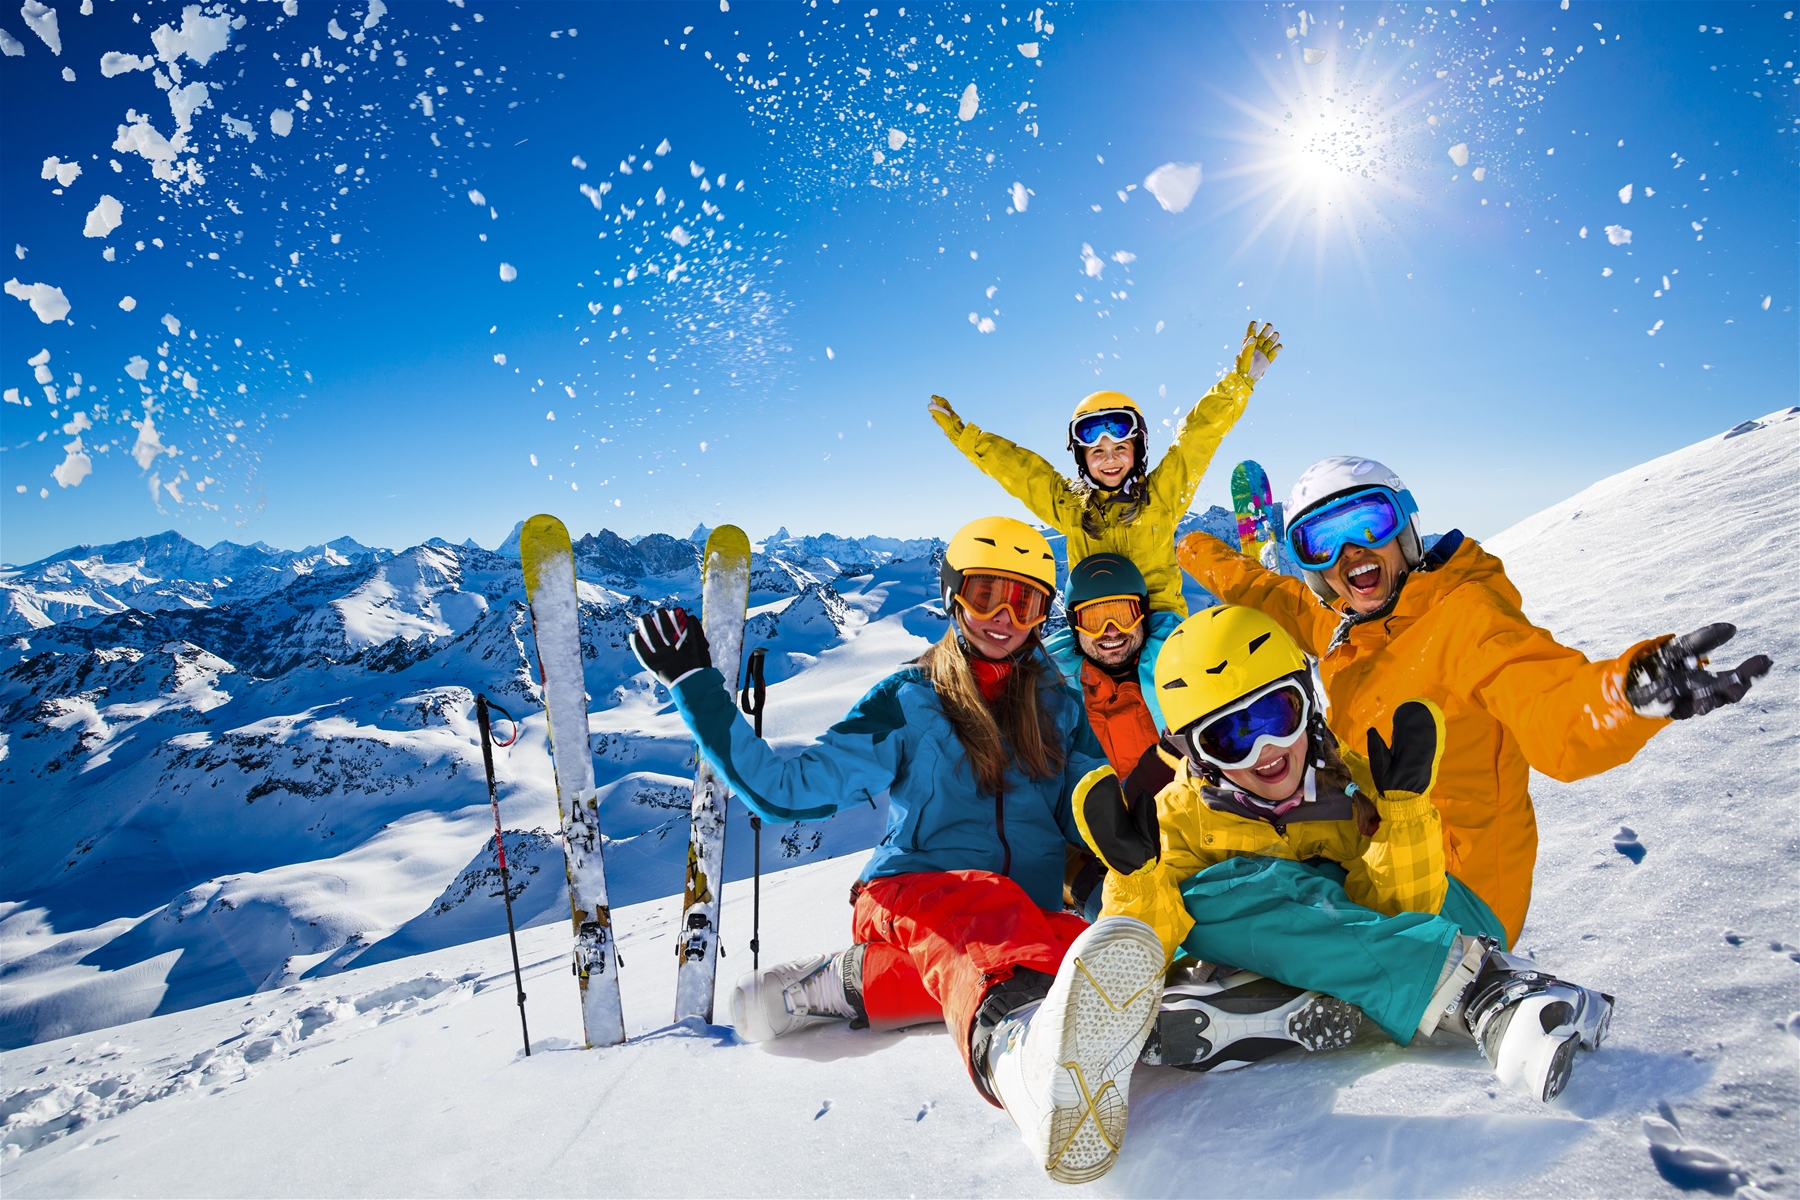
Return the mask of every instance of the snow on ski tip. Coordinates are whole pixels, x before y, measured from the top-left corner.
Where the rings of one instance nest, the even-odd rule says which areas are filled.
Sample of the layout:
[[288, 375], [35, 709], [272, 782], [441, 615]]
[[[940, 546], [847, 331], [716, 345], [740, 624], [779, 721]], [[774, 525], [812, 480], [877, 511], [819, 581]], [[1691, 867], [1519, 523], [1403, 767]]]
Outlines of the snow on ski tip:
[[527, 520], [520, 532], [520, 557], [530, 609], [555, 777], [574, 934], [573, 969], [580, 983], [584, 1029], [589, 1047], [619, 1044], [625, 1039], [617, 973], [617, 962], [604, 868], [591, 750], [589, 746], [587, 701], [580, 636], [580, 613], [571, 540], [561, 520], [542, 513]]

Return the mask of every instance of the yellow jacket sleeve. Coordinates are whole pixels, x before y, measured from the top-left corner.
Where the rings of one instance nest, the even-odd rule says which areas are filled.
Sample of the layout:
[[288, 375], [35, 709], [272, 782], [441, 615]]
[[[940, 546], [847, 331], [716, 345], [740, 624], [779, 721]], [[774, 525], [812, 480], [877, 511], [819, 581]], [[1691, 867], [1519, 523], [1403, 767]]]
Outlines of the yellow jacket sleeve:
[[1322, 603], [1303, 581], [1267, 570], [1209, 534], [1194, 531], [1177, 545], [1177, 559], [1190, 576], [1224, 602], [1258, 609], [1283, 628], [1305, 652], [1318, 658], [1328, 646], [1342, 615]]
[[1447, 893], [1446, 863], [1439, 815], [1429, 796], [1396, 791], [1374, 799], [1382, 821], [1363, 856], [1347, 866], [1346, 892], [1355, 903], [1390, 916], [1406, 911], [1438, 913]]
[[1172, 962], [1194, 922], [1186, 910], [1180, 886], [1185, 881], [1211, 864], [1212, 860], [1201, 857], [1188, 842], [1181, 831], [1192, 822], [1182, 820], [1182, 806], [1202, 803], [1178, 782], [1165, 787], [1157, 796], [1161, 849], [1159, 860], [1128, 876], [1109, 871], [1104, 882], [1101, 914], [1131, 916], [1143, 921], [1155, 930], [1165, 949], [1165, 963]]
[[1083, 501], [1082, 494], [1043, 457], [1004, 438], [984, 431], [972, 423], [966, 423], [954, 444], [974, 465], [1022, 503], [1041, 521], [1063, 533], [1079, 528]]
[[1246, 375], [1233, 370], [1213, 386], [1176, 424], [1170, 446], [1162, 458], [1147, 476], [1148, 489], [1155, 502], [1171, 513], [1185, 513], [1202, 478], [1225, 436], [1244, 413], [1254, 385]]
[[1617, 658], [1593, 662], [1579, 651], [1557, 643], [1547, 630], [1534, 626], [1520, 610], [1492, 588], [1462, 587], [1451, 594], [1445, 620], [1456, 632], [1448, 664], [1450, 688], [1477, 703], [1514, 735], [1528, 764], [1544, 774], [1563, 782], [1581, 779], [1627, 762], [1668, 721], [1636, 714], [1624, 696], [1624, 677], [1633, 659], [1657, 640], [1641, 642]]

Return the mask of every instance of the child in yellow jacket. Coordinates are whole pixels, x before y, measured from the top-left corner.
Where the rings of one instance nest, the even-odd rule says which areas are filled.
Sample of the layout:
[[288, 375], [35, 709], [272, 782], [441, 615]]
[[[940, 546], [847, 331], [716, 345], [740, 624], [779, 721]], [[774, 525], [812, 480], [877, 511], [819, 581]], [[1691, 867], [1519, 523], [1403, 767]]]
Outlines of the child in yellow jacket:
[[[1432, 794], [1445, 744], [1443, 713], [1428, 700], [1407, 701], [1394, 712], [1391, 747], [1371, 728], [1365, 757], [1338, 746], [1318, 714], [1305, 657], [1277, 623], [1256, 610], [1226, 605], [1188, 618], [1166, 641], [1155, 667], [1155, 683], [1167, 726], [1164, 742], [1180, 754], [1158, 794], [1091, 796], [1076, 815], [1084, 837], [1109, 868], [1101, 914], [1137, 916], [1158, 932], [1171, 962], [1180, 951], [1199, 961], [1225, 963], [1356, 1005], [1399, 1044], [1445, 1026], [1477, 1039], [1503, 1079], [1545, 1101], [1567, 1082], [1577, 1046], [1598, 1047], [1610, 1018], [1611, 998], [1555, 979], [1501, 950], [1502, 925], [1485, 903], [1446, 870], [1442, 833]], [[1200, 1039], [1209, 1053], [1231, 1023], [1231, 1005], [1174, 987], [1166, 991], [1158, 1028], [1166, 1062], [1178, 1066], [1182, 1049]], [[1289, 1026], [1330, 1010], [1293, 1008]], [[1319, 1048], [1289, 1028], [1288, 1040]]]
[[1174, 550], [1175, 530], [1220, 442], [1243, 413], [1254, 386], [1281, 349], [1279, 332], [1251, 321], [1233, 368], [1176, 424], [1170, 448], [1154, 468], [1147, 468], [1147, 430], [1143, 413], [1128, 395], [1112, 391], [1093, 392], [1078, 405], [1069, 426], [1069, 447], [1074, 454], [1080, 481], [1068, 480], [1039, 455], [962, 420], [943, 396], [932, 396], [928, 411], [957, 448], [1047, 525], [1065, 534], [1070, 564], [1104, 551], [1120, 554], [1134, 562], [1147, 579], [1150, 609], [1188, 615]]

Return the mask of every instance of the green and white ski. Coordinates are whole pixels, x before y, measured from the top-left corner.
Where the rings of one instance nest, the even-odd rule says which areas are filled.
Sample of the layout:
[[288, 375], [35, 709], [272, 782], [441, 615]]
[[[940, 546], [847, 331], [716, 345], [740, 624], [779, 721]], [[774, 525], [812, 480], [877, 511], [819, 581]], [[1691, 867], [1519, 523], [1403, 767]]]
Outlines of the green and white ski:
[[573, 969], [579, 981], [587, 1047], [616, 1045], [625, 1041], [618, 976], [618, 965], [604, 869], [589, 733], [575, 568], [569, 534], [560, 519], [541, 514], [526, 520], [520, 534], [520, 553], [536, 648], [554, 770], [574, 934]]
[[[690, 835], [682, 916], [676, 943], [678, 963], [675, 1021], [696, 1016], [711, 1024], [719, 947], [719, 919], [729, 788], [701, 755], [692, 792]], [[745, 532], [727, 524], [710, 531], [702, 560], [702, 626], [715, 667], [723, 674], [726, 688], [735, 690], [743, 645], [749, 587], [751, 548]]]

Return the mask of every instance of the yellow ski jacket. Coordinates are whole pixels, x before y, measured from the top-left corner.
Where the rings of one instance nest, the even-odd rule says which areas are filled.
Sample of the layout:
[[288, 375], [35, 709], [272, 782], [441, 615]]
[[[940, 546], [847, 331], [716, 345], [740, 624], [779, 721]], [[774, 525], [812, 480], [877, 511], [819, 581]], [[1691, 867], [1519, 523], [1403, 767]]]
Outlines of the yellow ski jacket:
[[1130, 559], [1147, 579], [1150, 609], [1188, 615], [1174, 548], [1175, 531], [1219, 445], [1245, 410], [1254, 385], [1247, 375], [1234, 371], [1226, 375], [1177, 422], [1169, 449], [1146, 477], [1147, 499], [1131, 524], [1119, 523], [1116, 504], [1096, 504], [1101, 533], [1092, 538], [1083, 530], [1082, 517], [1091, 493], [1067, 479], [1040, 455], [967, 422], [953, 443], [979, 468], [1025, 505], [1037, 518], [1066, 536], [1068, 561], [1072, 565], [1092, 554], [1111, 551]]
[[1442, 816], [1448, 870], [1486, 902], [1505, 929], [1511, 945], [1527, 917], [1538, 838], [1528, 781], [1531, 767], [1566, 783], [1629, 761], [1668, 720], [1637, 715], [1624, 697], [1624, 676], [1635, 656], [1662, 639], [1640, 642], [1616, 658], [1592, 661], [1530, 622], [1500, 560], [1458, 533], [1447, 534], [1407, 578], [1390, 614], [1347, 626], [1344, 613], [1320, 601], [1301, 580], [1269, 572], [1210, 536], [1196, 533], [1183, 540], [1178, 552], [1183, 568], [1224, 602], [1258, 608], [1286, 630], [1306, 653], [1315, 656], [1329, 699], [1328, 723], [1340, 739], [1387, 726], [1395, 707], [1411, 697], [1426, 697], [1441, 707], [1449, 731], [1434, 797]]
[[[1284, 816], [1272, 819], [1248, 809], [1232, 789], [1209, 786], [1182, 760], [1173, 780], [1155, 796], [1161, 844], [1160, 856], [1131, 873], [1109, 870], [1104, 884], [1102, 916], [1133, 916], [1155, 928], [1171, 962], [1194, 922], [1186, 910], [1180, 888], [1191, 876], [1230, 858], [1249, 855], [1301, 861], [1322, 857], [1341, 864], [1347, 871], [1345, 890], [1353, 902], [1391, 916], [1403, 911], [1438, 912], [1447, 892], [1442, 833], [1430, 793], [1376, 792], [1365, 758], [1342, 748], [1341, 755], [1361, 796], [1373, 802], [1380, 825], [1366, 834], [1367, 816], [1360, 824], [1352, 796], [1318, 782], [1318, 772], [1309, 768], [1305, 784], [1308, 800]], [[1091, 831], [1084, 805], [1076, 806], [1077, 823], [1092, 848], [1107, 862], [1108, 838]]]

